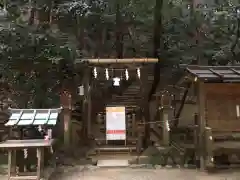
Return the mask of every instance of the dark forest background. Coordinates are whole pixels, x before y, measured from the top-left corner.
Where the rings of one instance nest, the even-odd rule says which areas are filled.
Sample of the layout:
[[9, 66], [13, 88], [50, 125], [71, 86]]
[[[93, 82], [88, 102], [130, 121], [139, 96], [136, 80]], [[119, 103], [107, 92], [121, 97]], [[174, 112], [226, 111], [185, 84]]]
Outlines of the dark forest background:
[[154, 57], [160, 60], [155, 66], [155, 87], [159, 81], [160, 72], [164, 73], [164, 69], [178, 70], [180, 64], [199, 64], [218, 65], [237, 64], [240, 56], [239, 42], [240, 30], [240, 9], [238, 0], [192, 0], [75, 0], [1, 0], [0, 21], [0, 51], [1, 95], [0, 99], [2, 106], [25, 107], [52, 107], [58, 105], [58, 95], [59, 89], [65, 81], [79, 76], [79, 69], [74, 68], [76, 61], [80, 62], [82, 58], [121, 58], [144, 57]]

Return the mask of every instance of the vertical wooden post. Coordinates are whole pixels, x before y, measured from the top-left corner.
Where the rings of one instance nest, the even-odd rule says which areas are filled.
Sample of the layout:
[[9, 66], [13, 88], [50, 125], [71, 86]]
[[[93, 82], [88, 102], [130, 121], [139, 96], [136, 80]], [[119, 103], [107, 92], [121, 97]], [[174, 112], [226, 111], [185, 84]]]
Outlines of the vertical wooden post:
[[134, 112], [132, 115], [132, 135], [134, 139], [136, 136], [136, 115]]
[[205, 135], [206, 134], [205, 138], [206, 144], [206, 167], [212, 167], [214, 166], [213, 151], [213, 137], [211, 128], [207, 127], [206, 126], [206, 130], [205, 133], [206, 131]]
[[63, 109], [63, 116], [64, 132], [64, 145], [67, 149], [70, 145], [71, 137], [71, 112], [72, 106], [71, 108], [72, 104], [72, 96], [70, 92], [68, 91], [63, 91], [61, 95], [61, 102]]
[[14, 150], [10, 149], [8, 151], [8, 179], [10, 179], [12, 172], [12, 155], [13, 151]]
[[141, 85], [142, 99], [142, 106], [144, 119], [145, 125], [145, 130], [144, 144], [145, 148], [149, 145], [150, 141], [150, 123], [149, 125], [150, 118], [149, 105], [148, 98], [148, 94], [149, 86], [147, 85], [148, 81], [148, 73], [146, 69], [142, 69], [144, 70], [141, 70], [141, 76], [140, 81]]
[[161, 112], [162, 116], [160, 120], [161, 121], [162, 119], [163, 135], [162, 133], [163, 141], [163, 145], [165, 146], [169, 146], [170, 142], [170, 138], [169, 127], [169, 121], [168, 108], [164, 107], [162, 107]]
[[194, 134], [194, 140], [195, 156], [195, 161], [197, 165], [198, 168], [199, 166], [200, 155], [199, 142], [199, 131], [200, 133], [199, 129], [198, 116], [198, 115], [196, 112], [194, 115], [194, 125], [195, 123], [193, 132]]
[[71, 140], [70, 135], [71, 129], [70, 131], [71, 127], [70, 128], [71, 124], [71, 110], [69, 109], [64, 109], [63, 113], [64, 111], [64, 143], [65, 147], [70, 147], [70, 142]]
[[37, 180], [40, 180], [42, 176], [43, 164], [43, 154], [42, 154], [44, 150], [42, 149], [44, 148], [37, 148]]
[[92, 102], [91, 93], [92, 89], [91, 84], [88, 84], [88, 90], [87, 94], [88, 92], [87, 98], [88, 96], [88, 109], [87, 124], [87, 136], [90, 137], [91, 133], [92, 116]]
[[13, 174], [15, 177], [16, 173], [16, 150], [14, 149], [9, 149], [8, 152], [8, 177], [10, 180], [10, 178]]
[[86, 142], [88, 138], [90, 132], [89, 131], [89, 126], [91, 118], [90, 113], [91, 115], [91, 104], [89, 102], [90, 88], [89, 84], [90, 78], [90, 70], [87, 66], [85, 69], [83, 81], [84, 90], [83, 105], [83, 110], [82, 108], [83, 116], [83, 124], [82, 135], [84, 142]]
[[205, 97], [204, 86], [204, 82], [200, 81], [197, 82], [198, 88], [198, 118], [199, 126], [199, 139], [200, 157], [200, 169], [203, 170], [204, 170], [206, 166], [205, 159], [205, 142], [204, 137], [206, 124], [205, 115]]
[[84, 77], [84, 83], [83, 81], [84, 87], [84, 95], [82, 101], [82, 115], [83, 113], [82, 118], [82, 140], [85, 142], [86, 137], [87, 133], [87, 127], [88, 111], [87, 96], [86, 94], [88, 91], [85, 81], [86, 81]]

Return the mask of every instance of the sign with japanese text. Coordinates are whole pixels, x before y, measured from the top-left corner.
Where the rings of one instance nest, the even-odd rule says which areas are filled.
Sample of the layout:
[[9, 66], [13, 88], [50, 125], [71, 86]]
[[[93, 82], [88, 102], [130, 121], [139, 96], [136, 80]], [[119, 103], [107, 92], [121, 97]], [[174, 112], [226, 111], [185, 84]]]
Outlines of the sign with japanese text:
[[125, 140], [126, 138], [126, 124], [125, 111], [125, 107], [106, 107], [106, 139], [109, 140]]

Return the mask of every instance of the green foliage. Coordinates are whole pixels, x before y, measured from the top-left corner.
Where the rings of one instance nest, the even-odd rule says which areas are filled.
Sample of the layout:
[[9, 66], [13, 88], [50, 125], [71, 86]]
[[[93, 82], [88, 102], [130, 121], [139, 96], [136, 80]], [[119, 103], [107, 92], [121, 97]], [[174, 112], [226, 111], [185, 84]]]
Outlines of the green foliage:
[[[169, 64], [190, 63], [193, 61], [207, 61], [211, 64], [227, 64], [234, 61], [238, 61], [239, 53], [237, 31], [238, 20], [236, 12], [238, 7], [232, 3], [208, 5], [201, 5], [193, 9], [188, 1], [165, 1], [163, 12], [163, 23], [162, 27], [164, 31], [162, 39], [164, 46], [160, 50], [164, 58]], [[100, 50], [97, 53], [100, 57], [109, 56], [109, 49], [114, 48], [115, 36], [115, 28], [116, 2], [106, 0], [104, 1], [98, 0], [86, 1], [82, 0], [73, 3], [69, 2], [60, 5], [58, 11], [61, 16], [66, 21], [59, 21], [63, 26], [63, 30], [69, 29], [73, 32], [73, 25], [88, 32], [85, 35], [86, 44], [83, 55], [86, 56], [94, 56], [95, 52], [88, 49]], [[124, 0], [120, 2], [122, 19], [122, 31], [124, 35], [124, 46], [125, 56], [129, 57], [136, 56], [151, 56], [152, 52], [153, 16], [153, 10], [155, 5], [155, 1], [138, 1], [134, 0], [128, 1]], [[79, 17], [79, 22], [76, 21]], [[70, 23], [68, 26], [66, 22]], [[114, 54], [110, 54], [112, 57]]]
[[[12, 0], [5, 4], [0, 12], [0, 53], [1, 61], [0, 66], [2, 73], [2, 79], [8, 82], [13, 91], [14, 97], [19, 102], [19, 106], [30, 106], [39, 107], [54, 106], [56, 91], [65, 79], [73, 78], [74, 74], [73, 61], [78, 57], [116, 57], [115, 48], [116, 36], [116, 32], [120, 31], [123, 37], [124, 51], [124, 57], [139, 57], [152, 56], [153, 52], [153, 37], [155, 0], [79, 0], [75, 1], [69, 0], [58, 0], [52, 1], [42, 0], [32, 1], [32, 5], [27, 1]], [[161, 39], [163, 46], [159, 47], [162, 57], [168, 66], [176, 66], [182, 63], [191, 63], [194, 61], [207, 61], [212, 65], [233, 63], [237, 62], [240, 56], [239, 39], [239, 13], [237, 13], [238, 6], [230, 3], [222, 3], [219, 5], [204, 5], [193, 8], [189, 1], [180, 0], [164, 1], [164, 8], [159, 10], [163, 13], [162, 22], [162, 27], [163, 33]], [[120, 19], [120, 25], [116, 26], [116, 7], [120, 7], [121, 18]], [[31, 17], [30, 11], [34, 12], [34, 17]]]
[[[60, 33], [57, 35], [50, 30], [45, 30], [41, 28], [37, 28], [23, 23], [20, 24], [15, 21], [14, 23], [4, 21], [5, 24], [7, 22], [7, 26], [3, 26], [0, 30], [0, 55], [1, 61], [0, 65], [1, 77], [1, 82], [7, 82], [10, 88], [8, 96], [15, 101], [14, 105], [22, 108], [27, 107], [43, 108], [59, 106], [59, 92], [62, 84], [66, 79], [73, 78], [74, 72], [72, 68], [76, 55], [76, 49], [73, 45], [69, 46], [64, 39], [59, 38]], [[14, 17], [9, 14], [10, 18]]]
[[14, 26], [11, 28], [0, 30], [1, 44], [1, 62], [0, 67], [3, 82], [8, 82], [12, 90], [11, 95], [18, 102], [19, 107], [50, 107], [59, 105], [58, 98], [58, 93], [62, 82], [67, 78], [73, 78], [68, 76], [70, 75], [69, 70], [66, 73], [66, 66], [61, 65], [63, 60], [67, 64], [73, 63], [75, 54], [73, 50], [63, 44], [49, 34], [43, 34], [32, 31], [26, 27]]
[[207, 8], [207, 5], [199, 6], [194, 9], [191, 9], [189, 4], [185, 3], [180, 3], [176, 5], [169, 4], [169, 14], [175, 14], [172, 16], [168, 17], [164, 23], [164, 31], [165, 29], [164, 38], [165, 42], [168, 48], [166, 53], [168, 58], [169, 56], [175, 63], [179, 64], [179, 60], [184, 63], [191, 63], [193, 60], [208, 61], [209, 64], [213, 65], [217, 65], [219, 64], [224, 65], [238, 60], [239, 52], [239, 36], [237, 32], [239, 31], [238, 23], [239, 15], [237, 15], [237, 11], [238, 7], [231, 4], [219, 5], [215, 5]]

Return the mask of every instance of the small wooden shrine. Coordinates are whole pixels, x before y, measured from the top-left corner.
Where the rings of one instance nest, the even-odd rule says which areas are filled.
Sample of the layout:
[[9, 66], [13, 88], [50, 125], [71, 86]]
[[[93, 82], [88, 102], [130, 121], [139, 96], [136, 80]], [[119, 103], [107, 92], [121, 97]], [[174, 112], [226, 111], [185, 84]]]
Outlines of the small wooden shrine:
[[[43, 167], [49, 162], [46, 162], [50, 159], [50, 154], [45, 150], [51, 149], [52, 154], [53, 152], [52, 147], [55, 141], [52, 136], [52, 131], [58, 120], [58, 117], [62, 109], [61, 107], [56, 109], [10, 109], [10, 116], [8, 122], [4, 125], [10, 128], [9, 135], [9, 139], [5, 141], [0, 143], [0, 148], [8, 151], [8, 179], [34, 179], [38, 180], [42, 179], [43, 175]], [[35, 153], [33, 149], [36, 149]], [[48, 154], [49, 156], [45, 156]]]
[[199, 139], [197, 140], [196, 155], [200, 157], [200, 165], [202, 169], [216, 165], [224, 158], [227, 163], [235, 163], [230, 161], [232, 154], [239, 154], [240, 121], [240, 67], [236, 66], [195, 66], [187, 66], [185, 80], [192, 83], [196, 89], [198, 111], [197, 116], [198, 117], [196, 123], [198, 127], [198, 135]]

